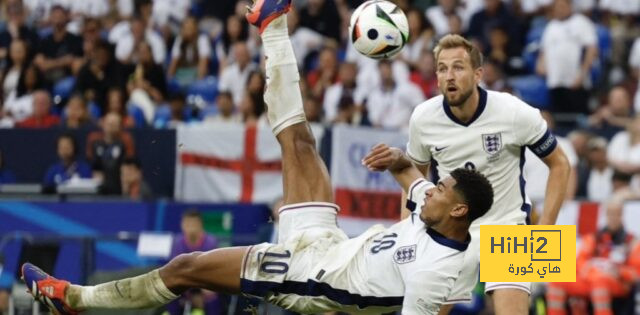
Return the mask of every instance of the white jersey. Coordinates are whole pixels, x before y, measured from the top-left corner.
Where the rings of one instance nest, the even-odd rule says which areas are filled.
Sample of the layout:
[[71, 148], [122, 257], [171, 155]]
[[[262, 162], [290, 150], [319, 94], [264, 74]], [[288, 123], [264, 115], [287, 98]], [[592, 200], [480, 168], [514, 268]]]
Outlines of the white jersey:
[[[294, 311], [305, 313], [313, 313], [335, 310], [358, 313], [379, 314], [402, 309], [402, 314], [437, 314], [442, 304], [446, 304], [462, 268], [466, 249], [469, 243], [452, 240], [427, 227], [419, 217], [419, 206], [423, 202], [426, 190], [435, 186], [422, 178], [411, 185], [409, 196], [413, 209], [418, 209], [410, 217], [386, 229], [380, 225], [375, 226], [356, 238], [342, 239], [343, 232], [335, 227], [335, 216], [322, 218], [319, 211], [296, 212], [305, 205], [296, 206], [296, 210], [281, 214], [280, 227], [283, 233], [292, 234], [281, 244], [258, 245], [246, 255], [242, 277], [242, 290], [245, 294], [264, 297], [269, 302]], [[287, 266], [286, 271], [278, 273], [282, 266]], [[284, 225], [293, 225], [290, 230]]]
[[525, 193], [525, 181], [523, 175], [524, 156], [526, 147], [542, 159], [555, 149], [557, 142], [554, 136], [550, 133], [544, 120], [537, 109], [532, 107], [510, 94], [484, 90], [478, 87], [480, 96], [478, 109], [470, 121], [466, 123], [459, 121], [452, 113], [442, 94], [417, 106], [410, 120], [410, 132], [407, 153], [414, 162], [424, 165], [430, 163], [430, 172], [434, 182], [458, 168], [475, 169], [487, 177], [494, 189], [494, 202], [491, 209], [483, 216], [473, 222], [474, 226], [485, 224], [516, 224], [529, 223], [530, 203]]

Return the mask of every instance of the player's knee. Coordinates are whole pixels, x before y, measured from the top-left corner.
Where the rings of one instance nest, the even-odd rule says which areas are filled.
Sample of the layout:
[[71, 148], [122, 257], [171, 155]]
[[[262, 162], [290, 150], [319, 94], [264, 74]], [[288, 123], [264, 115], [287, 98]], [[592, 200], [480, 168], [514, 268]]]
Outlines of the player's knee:
[[192, 278], [197, 271], [197, 259], [203, 252], [193, 252], [186, 254], [182, 254], [172, 259], [168, 264], [163, 267], [164, 270], [161, 273], [165, 282], [169, 282], [176, 286], [189, 286]]

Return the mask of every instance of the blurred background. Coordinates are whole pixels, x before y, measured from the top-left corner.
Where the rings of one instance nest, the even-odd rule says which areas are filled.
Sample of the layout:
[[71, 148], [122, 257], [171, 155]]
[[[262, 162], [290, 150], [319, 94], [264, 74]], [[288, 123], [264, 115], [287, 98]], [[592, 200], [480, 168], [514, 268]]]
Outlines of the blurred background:
[[[142, 273], [180, 253], [275, 240], [278, 216], [272, 215], [281, 198], [280, 151], [266, 121], [262, 92], [265, 86], [260, 38], [244, 19], [246, 0], [1, 0], [0, 9], [0, 314], [38, 314], [41, 310], [26, 293], [18, 277], [20, 264], [29, 260], [55, 276], [75, 283], [89, 284]], [[331, 173], [337, 202], [341, 206], [340, 226], [354, 236], [373, 223], [391, 224], [399, 219], [400, 189], [387, 174], [368, 173], [360, 164], [360, 158], [379, 141], [404, 148], [409, 116], [416, 105], [438, 94], [432, 50], [440, 37], [453, 32], [470, 38], [485, 55], [483, 88], [513, 93], [542, 112], [571, 162], [572, 172], [568, 196], [557, 223], [578, 225], [578, 281], [574, 284], [540, 284], [533, 287], [531, 314], [640, 314], [640, 248], [637, 241], [640, 231], [640, 129], [640, 91], [637, 84], [640, 71], [640, 0], [396, 0], [409, 19], [410, 39], [400, 54], [391, 61], [378, 62], [358, 54], [350, 45], [348, 33], [349, 16], [360, 0], [296, 0], [288, 18], [290, 35], [300, 70], [305, 112], [316, 137], [318, 148]], [[167, 308], [145, 312], [151, 314], [279, 314], [285, 312], [252, 300], [193, 290]], [[528, 194], [534, 206], [533, 223], [542, 205], [548, 173], [544, 164], [528, 151], [524, 168]], [[479, 283], [472, 303], [456, 307], [455, 314], [492, 314], [492, 308]]]

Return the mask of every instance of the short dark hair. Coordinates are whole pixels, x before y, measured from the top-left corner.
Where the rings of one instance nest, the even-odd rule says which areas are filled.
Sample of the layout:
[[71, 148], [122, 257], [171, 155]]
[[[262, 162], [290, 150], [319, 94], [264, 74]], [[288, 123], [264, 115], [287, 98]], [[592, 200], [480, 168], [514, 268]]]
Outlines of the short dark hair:
[[182, 215], [182, 219], [188, 218], [192, 218], [199, 219], [202, 223], [203, 219], [201, 214], [197, 209], [192, 208], [185, 210], [185, 211]]
[[485, 176], [477, 171], [463, 168], [457, 168], [450, 175], [457, 181], [453, 188], [457, 192], [459, 193], [468, 207], [468, 212], [467, 217], [470, 223], [482, 216], [490, 209], [493, 203], [494, 194], [492, 186]]
[[440, 52], [445, 49], [462, 48], [466, 50], [470, 57], [471, 64], [474, 70], [482, 66], [483, 62], [483, 58], [482, 54], [477, 47], [468, 40], [461, 36], [456, 34], [450, 34], [446, 35], [440, 39], [437, 45], [434, 49], [434, 53], [436, 64], [439, 58]]

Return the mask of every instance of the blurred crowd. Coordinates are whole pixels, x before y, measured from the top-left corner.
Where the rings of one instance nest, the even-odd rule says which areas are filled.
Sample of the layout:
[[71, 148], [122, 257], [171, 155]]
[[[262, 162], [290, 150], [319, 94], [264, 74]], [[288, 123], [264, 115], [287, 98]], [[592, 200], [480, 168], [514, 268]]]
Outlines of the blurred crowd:
[[[305, 112], [309, 121], [327, 124], [346, 124], [403, 130], [415, 105], [438, 94], [432, 49], [439, 38], [448, 33], [461, 33], [473, 41], [485, 55], [484, 88], [514, 93], [542, 111], [556, 133], [567, 138], [560, 140], [574, 167], [569, 197], [604, 201], [626, 183], [639, 189], [640, 182], [634, 175], [640, 171], [640, 119], [633, 118], [640, 107], [637, 78], [640, 73], [640, 0], [395, 0], [408, 16], [410, 39], [399, 55], [390, 60], [376, 61], [358, 54], [349, 43], [348, 26], [351, 12], [362, 0], [294, 0], [294, 8], [288, 15], [289, 31], [299, 65]], [[86, 156], [93, 168], [110, 167], [111, 160], [135, 157], [133, 140], [126, 130], [133, 128], [174, 128], [181, 124], [204, 124], [231, 121], [253, 125], [266, 124], [262, 94], [265, 86], [260, 39], [255, 28], [249, 27], [244, 18], [249, 0], [207, 1], [197, 0], [5, 0], [0, 6], [0, 128], [50, 128], [97, 130], [89, 140]], [[544, 187], [536, 191], [535, 182], [528, 193], [539, 202], [544, 196]], [[84, 175], [84, 171], [69, 172], [69, 163], [63, 163], [62, 172]], [[540, 166], [530, 162], [529, 173], [535, 176]], [[10, 174], [4, 176], [0, 161], [0, 182], [12, 180]], [[56, 180], [55, 173], [44, 181]]]

